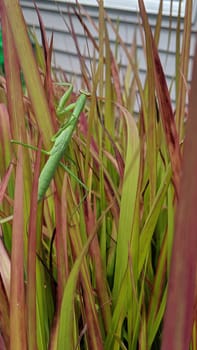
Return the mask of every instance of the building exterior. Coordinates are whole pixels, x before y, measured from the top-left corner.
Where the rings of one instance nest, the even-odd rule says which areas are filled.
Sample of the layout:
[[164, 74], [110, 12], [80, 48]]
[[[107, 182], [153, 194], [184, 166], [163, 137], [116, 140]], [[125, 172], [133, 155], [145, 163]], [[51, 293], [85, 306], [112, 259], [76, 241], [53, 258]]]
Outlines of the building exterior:
[[[53, 34], [53, 42], [54, 52], [53, 63], [56, 69], [62, 69], [69, 78], [75, 77], [76, 81], [80, 79], [81, 71], [76, 46], [68, 28], [71, 19], [78, 41], [81, 53], [86, 57], [87, 66], [90, 67], [91, 58], [94, 54], [93, 48], [87, 44], [87, 40], [82, 26], [71, 8], [76, 5], [74, 0], [65, 1], [61, 0], [37, 0], [36, 2], [45, 26], [48, 38]], [[142, 81], [145, 80], [146, 72], [146, 61], [143, 46], [142, 32], [139, 25], [138, 0], [104, 0], [106, 10], [111, 19], [114, 24], [119, 26], [119, 33], [127, 47], [131, 49], [134, 38], [136, 32], [137, 58]], [[175, 60], [176, 40], [177, 18], [179, 1], [173, 0], [172, 5], [170, 0], [163, 0], [163, 13], [162, 28], [159, 43], [159, 50], [160, 56], [169, 85], [169, 87], [175, 76]], [[37, 15], [32, 1], [24, 0], [20, 0], [26, 21], [29, 26], [34, 28], [39, 39], [40, 33]], [[192, 64], [197, 30], [197, 0], [193, 0], [192, 33], [190, 45], [190, 62], [188, 78], [190, 81]], [[149, 1], [151, 0], [144, 0], [149, 16], [149, 21], [153, 30], [156, 22], [159, 0]], [[96, 0], [82, 0], [78, 2], [83, 4], [85, 9], [97, 24], [98, 22], [98, 8]], [[123, 71], [126, 67], [128, 63], [124, 53], [120, 50], [118, 59]], [[85, 22], [94, 38], [98, 40], [98, 33], [84, 16]], [[109, 25], [109, 35], [112, 49], [116, 47], [116, 37]], [[181, 30], [183, 30], [184, 13], [186, 0], [182, 0], [181, 15]], [[172, 88], [172, 101], [175, 97]]]

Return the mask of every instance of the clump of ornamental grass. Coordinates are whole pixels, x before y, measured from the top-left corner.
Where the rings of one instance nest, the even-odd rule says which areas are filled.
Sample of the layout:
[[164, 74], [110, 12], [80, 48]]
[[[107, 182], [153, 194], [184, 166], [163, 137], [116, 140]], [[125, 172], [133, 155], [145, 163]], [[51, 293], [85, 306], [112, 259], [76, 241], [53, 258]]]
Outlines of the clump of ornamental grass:
[[[141, 20], [140, 27], [145, 39], [144, 51], [147, 61], [146, 82], [142, 84], [137, 63], [135, 40], [131, 49], [126, 47], [118, 31], [104, 10], [102, 1], [99, 2], [99, 23], [98, 27], [81, 6], [73, 8], [95, 52], [95, 57], [91, 59], [91, 71], [88, 72], [70, 17], [70, 26], [81, 66], [82, 85], [90, 94], [62, 162], [69, 168], [69, 173], [59, 166], [43, 199], [37, 203], [38, 180], [41, 170], [49, 157], [40, 150], [50, 150], [52, 146], [51, 138], [58, 130], [64, 121], [56, 116], [56, 108], [67, 87], [56, 84], [56, 77], [51, 68], [52, 42], [47, 42], [43, 24], [38, 12], [42, 37], [43, 52], [35, 39], [35, 52], [33, 53], [20, 7], [17, 1], [2, 1], [1, 11], [6, 78], [1, 77], [0, 131], [1, 151], [0, 178], [1, 222], [0, 303], [0, 348], [5, 349], [157, 349], [161, 348], [196, 349], [195, 281], [196, 275], [196, 219], [195, 206], [197, 198], [196, 173], [197, 166], [195, 157], [197, 120], [195, 114], [196, 106], [195, 102], [197, 55], [195, 57], [189, 109], [186, 115], [187, 88], [186, 84], [189, 56], [189, 42], [191, 22], [192, 1], [187, 0], [181, 52], [176, 51], [176, 106], [172, 107], [171, 99], [157, 49], [162, 22], [162, 2], [161, 2], [153, 37], [143, 2], [139, 0]], [[122, 75], [117, 54], [120, 49], [128, 59], [127, 71]], [[116, 36], [116, 53], [112, 50], [108, 35], [108, 25]], [[85, 17], [98, 33], [98, 42], [93, 38], [84, 19]], [[180, 43], [180, 21], [177, 21], [177, 51]], [[76, 90], [66, 103], [75, 102], [79, 94]], [[21, 69], [25, 80], [25, 95], [21, 85]], [[11, 143], [11, 139], [34, 147], [30, 148], [23, 145]], [[189, 120], [185, 139], [185, 122], [187, 115]], [[137, 117], [133, 115], [138, 105]]]

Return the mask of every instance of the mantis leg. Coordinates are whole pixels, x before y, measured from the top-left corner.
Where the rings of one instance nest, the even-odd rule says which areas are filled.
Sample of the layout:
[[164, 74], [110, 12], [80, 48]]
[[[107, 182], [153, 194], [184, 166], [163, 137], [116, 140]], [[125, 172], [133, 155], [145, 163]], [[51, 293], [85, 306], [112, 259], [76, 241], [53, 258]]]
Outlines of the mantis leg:
[[[60, 161], [60, 166], [74, 179], [78, 183], [87, 191], [88, 191], [88, 189], [82, 181], [69, 169], [66, 165], [61, 162]], [[39, 149], [38, 147], [24, 143], [15, 140], [11, 140], [11, 143], [24, 146], [24, 147], [37, 151], [41, 151], [42, 153], [47, 155], [50, 156], [50, 151], [42, 150], [44, 149]], [[69, 160], [73, 162], [73, 160], [71, 159]]]
[[[75, 108], [77, 102], [72, 103], [69, 105], [65, 107], [65, 105], [73, 91], [73, 87], [72, 84], [66, 83], [58, 83], [58, 85], [65, 86], [69, 86], [68, 90], [66, 91], [60, 99], [59, 103], [56, 110], [57, 116], [61, 116], [64, 115], [69, 112]], [[90, 94], [86, 91], [81, 89], [80, 92], [82, 94], [88, 96], [90, 96]]]
[[61, 83], [57, 85], [65, 86], [69, 86], [68, 90], [66, 91], [60, 99], [59, 103], [56, 110], [57, 116], [59, 116], [64, 115], [67, 111], [64, 112], [65, 108], [65, 105], [69, 98], [72, 93], [73, 89], [73, 88], [72, 84], [66, 83]]
[[50, 155], [50, 152], [42, 149], [39, 149], [38, 147], [24, 143], [21, 142], [16, 140], [11, 140], [10, 142], [14, 144], [21, 145], [27, 148], [37, 151], [41, 151], [41, 153], [48, 155]]
[[87, 191], [88, 191], [88, 189], [86, 185], [73, 173], [72, 172], [66, 165], [61, 162], [60, 163], [61, 167], [67, 172], [68, 172], [68, 174], [72, 176], [76, 181], [78, 183]]

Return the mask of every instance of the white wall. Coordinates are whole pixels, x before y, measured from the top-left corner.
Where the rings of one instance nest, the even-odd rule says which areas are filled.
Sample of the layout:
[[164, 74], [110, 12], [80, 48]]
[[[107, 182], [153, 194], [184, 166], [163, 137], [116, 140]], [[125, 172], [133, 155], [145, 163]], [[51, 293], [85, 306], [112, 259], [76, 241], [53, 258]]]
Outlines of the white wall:
[[[62, 2], [49, 0], [39, 1], [37, 0], [36, 3], [40, 11], [46, 30], [49, 39], [53, 31], [54, 37], [54, 64], [62, 69], [66, 73], [68, 77], [75, 77], [77, 81], [80, 76], [80, 66], [76, 49], [73, 40], [65, 23], [69, 24], [68, 8], [69, 4], [66, 5], [66, 1]], [[119, 32], [126, 45], [131, 49], [135, 30], [137, 37], [138, 59], [140, 72], [142, 80], [145, 80], [146, 72], [146, 63], [142, 46], [142, 38], [139, 27], [139, 18], [136, 11], [123, 11], [111, 8], [106, 10], [115, 24], [119, 20]], [[169, 30], [169, 22], [170, 20], [168, 16], [163, 16], [162, 29], [160, 37], [159, 46], [160, 57], [170, 86], [175, 76], [175, 61], [176, 39], [176, 17], [171, 18], [171, 30]], [[87, 48], [87, 43], [82, 26], [72, 11], [70, 6], [70, 12], [74, 27], [82, 54], [85, 56], [88, 67], [90, 66], [90, 62], [89, 55], [93, 55], [93, 49], [91, 44], [89, 44], [89, 52]], [[20, 0], [26, 21], [30, 26], [35, 28], [38, 37], [40, 37], [39, 25], [36, 12], [32, 1]], [[192, 59], [194, 51], [195, 41], [197, 30], [196, 20], [193, 24], [191, 41], [189, 79], [191, 75]], [[87, 6], [86, 10], [98, 24], [98, 8], [94, 6]], [[124, 52], [120, 50], [119, 55], [119, 61], [122, 67], [123, 74], [128, 63], [126, 58]], [[109, 26], [109, 34], [112, 46], [115, 47], [116, 39], [112, 30]], [[149, 13], [149, 20], [153, 30], [156, 20], [156, 16]], [[86, 19], [85, 21], [96, 40], [99, 36]], [[175, 100], [175, 92], [172, 88], [172, 100]]]

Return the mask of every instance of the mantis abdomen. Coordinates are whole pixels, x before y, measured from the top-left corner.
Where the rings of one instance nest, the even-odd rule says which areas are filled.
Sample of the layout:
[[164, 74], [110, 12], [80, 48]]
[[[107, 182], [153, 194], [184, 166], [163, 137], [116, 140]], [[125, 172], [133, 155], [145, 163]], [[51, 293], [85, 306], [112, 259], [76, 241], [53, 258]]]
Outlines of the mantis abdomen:
[[48, 188], [56, 170], [60, 160], [61, 160], [62, 157], [58, 157], [57, 159], [57, 154], [55, 158], [55, 156], [51, 155], [47, 161], [41, 172], [39, 179], [38, 188], [38, 201], [40, 201], [42, 199], [46, 192]]

